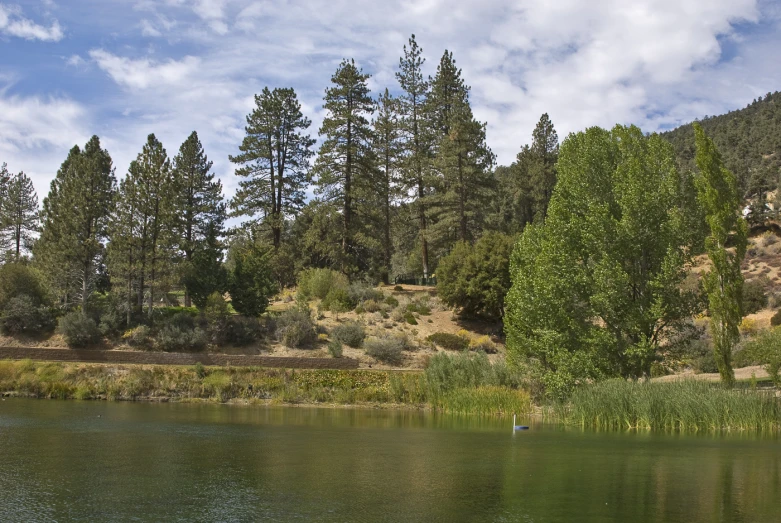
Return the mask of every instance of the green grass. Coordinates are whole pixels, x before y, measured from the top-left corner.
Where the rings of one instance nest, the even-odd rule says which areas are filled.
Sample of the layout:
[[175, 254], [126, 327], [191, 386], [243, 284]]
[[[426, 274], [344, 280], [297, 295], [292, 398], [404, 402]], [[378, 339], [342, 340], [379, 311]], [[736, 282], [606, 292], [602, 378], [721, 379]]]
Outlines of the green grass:
[[686, 380], [671, 382], [633, 382], [622, 380], [611, 380], [578, 388], [568, 402], [555, 408], [555, 417], [570, 424], [589, 428], [619, 430], [626, 429], [693, 432], [702, 431], [778, 431], [781, 427], [781, 401], [775, 397], [774, 391], [764, 392], [742, 389], [727, 390], [718, 384], [694, 380]]

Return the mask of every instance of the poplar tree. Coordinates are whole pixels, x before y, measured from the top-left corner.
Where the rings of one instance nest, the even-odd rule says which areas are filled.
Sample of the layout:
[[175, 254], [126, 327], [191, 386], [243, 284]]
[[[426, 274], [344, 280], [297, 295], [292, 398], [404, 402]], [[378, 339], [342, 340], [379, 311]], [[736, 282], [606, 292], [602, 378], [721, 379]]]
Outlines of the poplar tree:
[[223, 230], [226, 212], [222, 194], [222, 183], [214, 179], [214, 175], [211, 171], [212, 164], [205, 154], [197, 134], [194, 130], [180, 148], [173, 162], [172, 179], [173, 186], [172, 215], [177, 246], [184, 261], [183, 270], [188, 273], [186, 280], [190, 285], [185, 284], [185, 306], [189, 307], [191, 303], [190, 290], [193, 286], [200, 287], [197, 279], [201, 276], [209, 278], [209, 275], [193, 271], [193, 261], [197, 252], [207, 250], [211, 252], [199, 255], [202, 264], [204, 259], [213, 259], [221, 256], [220, 238], [223, 234]]
[[310, 180], [309, 159], [315, 154], [311, 149], [315, 142], [306, 132], [312, 122], [301, 113], [301, 105], [293, 88], [277, 88], [270, 90], [266, 87], [259, 95], [255, 95], [255, 108], [246, 118], [246, 135], [239, 148], [242, 153], [229, 157], [230, 161], [241, 166], [236, 170], [236, 174], [247, 179], [239, 181], [239, 187], [230, 203], [233, 216], [248, 216], [270, 228], [274, 247], [279, 249], [285, 218], [297, 215], [306, 202], [305, 191]]
[[377, 159], [377, 179], [376, 188], [381, 211], [380, 218], [383, 242], [383, 259], [381, 275], [384, 282], [388, 284], [391, 268], [391, 260], [393, 252], [393, 245], [391, 235], [391, 219], [393, 203], [401, 197], [399, 173], [401, 162], [402, 148], [399, 115], [399, 100], [391, 96], [387, 88], [378, 98], [376, 104], [376, 116], [373, 122], [374, 148]]
[[428, 191], [427, 172], [430, 156], [425, 107], [430, 88], [422, 73], [422, 66], [425, 60], [413, 34], [409, 40], [409, 47], [404, 46], [404, 56], [400, 58], [399, 67], [396, 77], [403, 91], [400, 97], [401, 125], [405, 147], [405, 164], [403, 169], [405, 185], [415, 193], [420, 236], [423, 273], [428, 276], [429, 262], [427, 230], [427, 219], [424, 199]]
[[[494, 156], [486, 144], [485, 133], [485, 124], [478, 122], [473, 116], [469, 100], [469, 88], [465, 84], [450, 52], [445, 51], [437, 70], [437, 74], [431, 82], [431, 92], [428, 99], [428, 113], [434, 135], [434, 168], [437, 173], [436, 190], [428, 199], [429, 212], [436, 222], [431, 227], [434, 235], [447, 241], [448, 246], [454, 241], [472, 242], [479, 233], [492, 192], [494, 181], [490, 171], [494, 161]], [[454, 231], [457, 237], [450, 237]]]
[[51, 184], [50, 192], [43, 202], [41, 235], [34, 248], [34, 255], [60, 295], [61, 300], [67, 307], [75, 297], [84, 307], [93, 289], [103, 263], [109, 218], [112, 207], [115, 188], [115, 180], [111, 157], [105, 149], [101, 149], [99, 138], [93, 135], [82, 151], [77, 145], [72, 148]]
[[2, 225], [4, 239], [10, 244], [14, 254], [15, 261], [19, 261], [22, 249], [29, 249], [34, 239], [34, 233], [38, 231], [39, 214], [38, 199], [32, 181], [23, 171], [9, 180], [0, 208], [0, 221]]
[[[695, 161], [700, 174], [696, 180], [699, 199], [704, 209], [710, 232], [704, 243], [711, 263], [711, 270], [703, 277], [708, 296], [710, 320], [710, 329], [714, 344], [714, 354], [722, 382], [728, 386], [734, 385], [735, 380], [731, 360], [732, 349], [740, 339], [739, 328], [742, 318], [742, 300], [743, 278], [740, 267], [746, 252], [747, 244], [747, 223], [740, 215], [741, 201], [735, 176], [724, 167], [721, 157], [712, 140], [706, 136], [699, 123], [694, 123], [696, 154]], [[729, 237], [733, 248], [726, 248]]]
[[346, 271], [348, 260], [354, 257], [354, 216], [359, 198], [371, 189], [373, 163], [371, 146], [372, 142], [372, 132], [368, 117], [374, 110], [374, 103], [369, 94], [367, 83], [369, 76], [355, 66], [354, 60], [343, 60], [331, 80], [333, 85], [325, 90], [324, 107], [328, 112], [319, 132], [325, 138], [319, 151], [315, 167], [318, 176], [316, 194], [321, 195], [326, 202], [338, 202], [342, 212], [342, 270]]

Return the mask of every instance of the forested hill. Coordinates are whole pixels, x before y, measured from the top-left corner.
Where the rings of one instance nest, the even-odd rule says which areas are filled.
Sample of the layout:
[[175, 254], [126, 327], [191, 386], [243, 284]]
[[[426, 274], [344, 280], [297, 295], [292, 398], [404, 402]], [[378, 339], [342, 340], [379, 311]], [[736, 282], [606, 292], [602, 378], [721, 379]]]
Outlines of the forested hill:
[[[776, 92], [756, 100], [743, 109], [732, 111], [723, 115], [707, 117], [700, 121], [704, 129], [717, 145], [725, 161], [726, 166], [737, 176], [744, 196], [748, 198], [777, 188], [781, 171], [781, 92]], [[695, 152], [694, 134], [691, 123], [662, 134], [674, 145], [680, 161], [684, 167], [693, 168]]]

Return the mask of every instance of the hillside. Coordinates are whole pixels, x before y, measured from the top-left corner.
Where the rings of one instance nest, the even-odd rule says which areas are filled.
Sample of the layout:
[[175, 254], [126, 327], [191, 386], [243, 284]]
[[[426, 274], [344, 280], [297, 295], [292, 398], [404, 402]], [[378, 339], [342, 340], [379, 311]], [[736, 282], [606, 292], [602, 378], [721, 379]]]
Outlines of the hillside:
[[[745, 196], [749, 197], [776, 189], [781, 168], [781, 92], [775, 92], [755, 101], [744, 108], [717, 116], [708, 116], [699, 121], [706, 132], [716, 143], [728, 167], [737, 177]], [[693, 128], [691, 124], [686, 124], [668, 132], [662, 133], [674, 146], [682, 167], [693, 168], [695, 151]]]

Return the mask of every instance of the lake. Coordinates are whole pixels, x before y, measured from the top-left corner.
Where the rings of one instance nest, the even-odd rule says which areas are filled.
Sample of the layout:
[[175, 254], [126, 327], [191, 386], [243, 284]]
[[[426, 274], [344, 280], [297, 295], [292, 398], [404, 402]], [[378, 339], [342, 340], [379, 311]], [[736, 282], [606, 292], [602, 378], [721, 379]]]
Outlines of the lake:
[[528, 431], [512, 434], [510, 420], [464, 418], [406, 411], [181, 404], [158, 404], [9, 399], [0, 402], [0, 521], [361, 521], [631, 522], [777, 522], [781, 520], [781, 439], [746, 435], [694, 435], [631, 433], [598, 433], [537, 424]]

